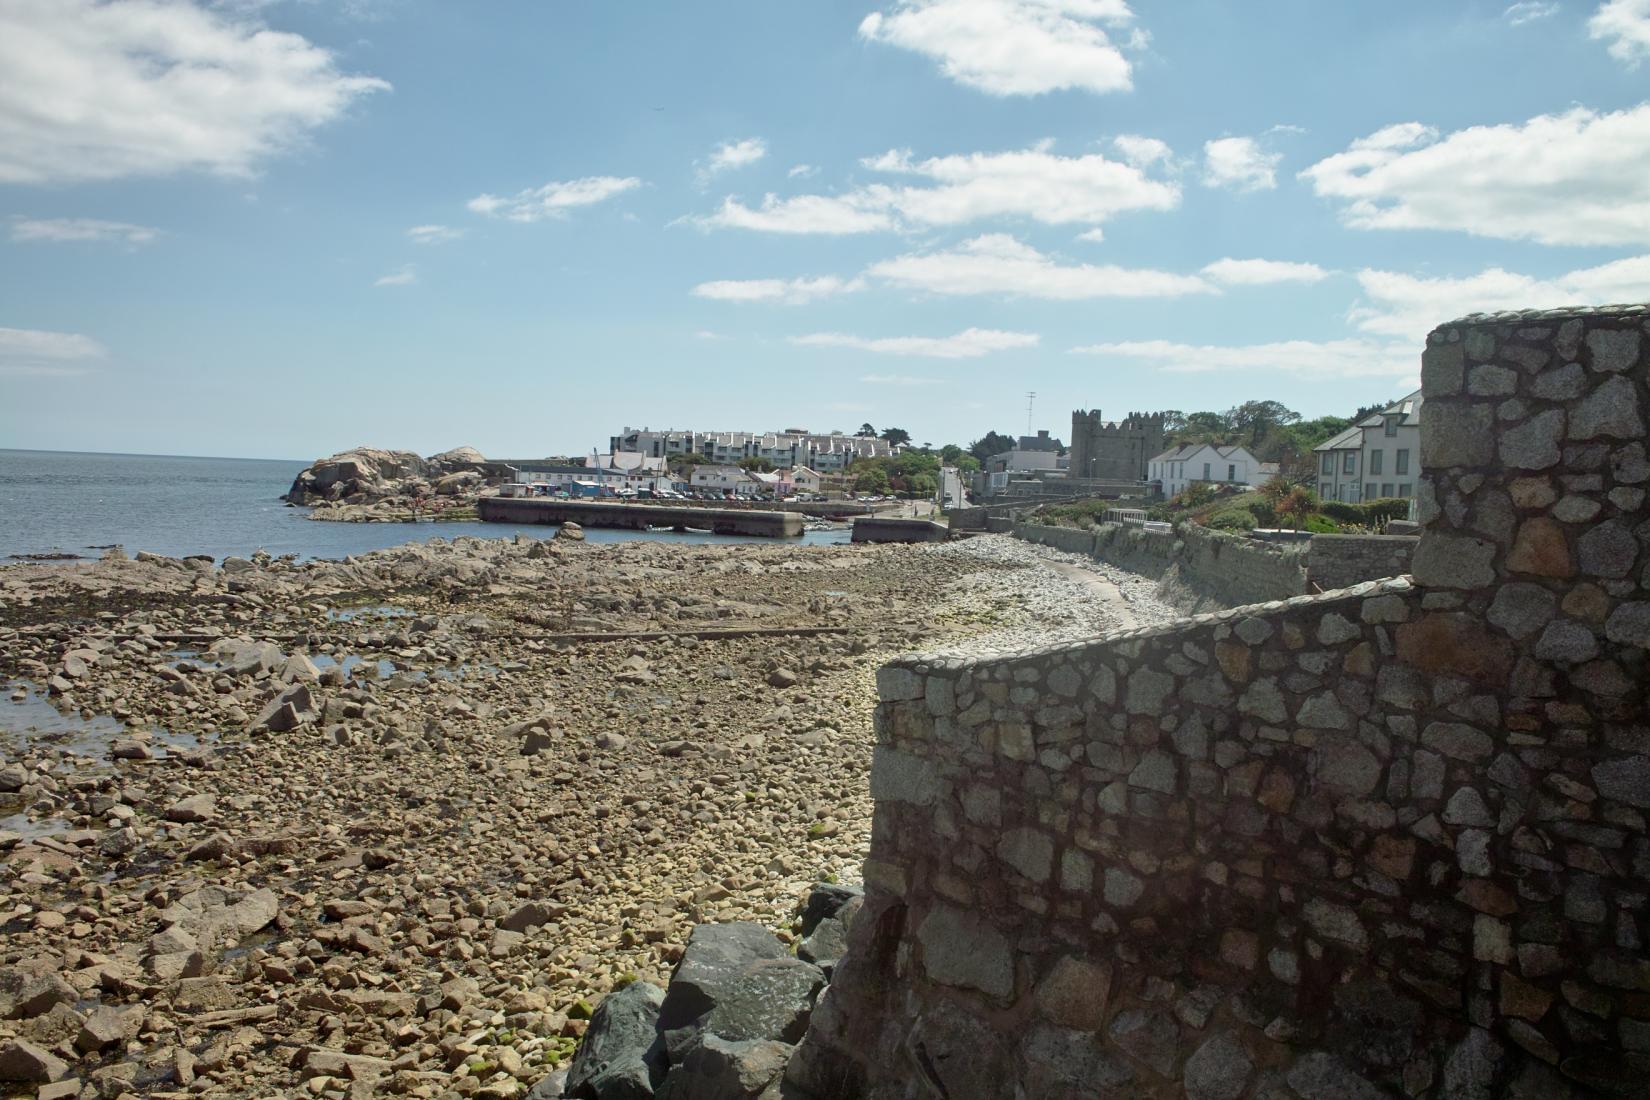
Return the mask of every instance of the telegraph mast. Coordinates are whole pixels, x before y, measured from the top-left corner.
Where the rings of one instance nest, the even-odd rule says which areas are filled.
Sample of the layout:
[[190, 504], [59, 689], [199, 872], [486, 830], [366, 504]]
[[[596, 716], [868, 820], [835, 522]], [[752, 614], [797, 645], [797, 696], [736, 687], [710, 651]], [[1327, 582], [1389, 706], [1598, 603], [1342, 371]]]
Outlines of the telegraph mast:
[[1033, 412], [1034, 402], [1037, 395], [1035, 391], [1027, 391], [1027, 424], [1026, 435], [1030, 436], [1034, 434], [1033, 429]]

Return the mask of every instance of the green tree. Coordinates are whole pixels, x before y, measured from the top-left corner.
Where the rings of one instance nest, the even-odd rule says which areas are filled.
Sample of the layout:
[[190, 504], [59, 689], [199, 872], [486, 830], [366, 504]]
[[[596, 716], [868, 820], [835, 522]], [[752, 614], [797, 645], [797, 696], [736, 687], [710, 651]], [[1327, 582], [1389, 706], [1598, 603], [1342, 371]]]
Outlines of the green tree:
[[737, 465], [742, 469], [754, 472], [772, 472], [775, 468], [774, 463], [765, 457], [759, 456], [749, 456], [738, 461]]
[[855, 474], [854, 487], [856, 492], [885, 495], [893, 491], [888, 473], [882, 466], [871, 464], [862, 466], [856, 462], [853, 469]]
[[985, 435], [969, 444], [967, 451], [983, 464], [990, 456], [1014, 449], [1016, 442], [1013, 437], [993, 431], [988, 431]]
[[903, 446], [910, 443], [912, 437], [908, 431], [900, 428], [889, 427], [884, 429], [879, 436], [893, 447]]
[[860, 426], [859, 430], [855, 433], [856, 437], [873, 438], [877, 436], [877, 432], [873, 425], [869, 422], [865, 422]]
[[1225, 414], [1235, 441], [1255, 452], [1269, 436], [1280, 428], [1300, 421], [1300, 415], [1276, 400], [1246, 401]]

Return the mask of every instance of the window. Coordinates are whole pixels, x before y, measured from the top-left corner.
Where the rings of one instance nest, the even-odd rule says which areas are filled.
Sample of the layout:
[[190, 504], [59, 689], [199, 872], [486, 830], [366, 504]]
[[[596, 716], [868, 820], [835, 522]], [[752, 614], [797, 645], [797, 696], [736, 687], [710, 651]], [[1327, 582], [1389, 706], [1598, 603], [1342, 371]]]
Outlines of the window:
[[1397, 449], [1395, 457], [1395, 468], [1394, 472], [1399, 475], [1408, 474], [1409, 460], [1410, 453], [1408, 449]]
[[1382, 489], [1381, 496], [1384, 498], [1389, 498], [1393, 497], [1393, 483], [1382, 483]]
[[1395, 416], [1387, 416], [1384, 422], [1384, 435], [1389, 438], [1396, 437], [1399, 424], [1399, 418]]
[[1368, 471], [1371, 474], [1379, 474], [1383, 472], [1382, 468], [1383, 464], [1383, 453], [1379, 448], [1371, 451], [1369, 456]]
[[1321, 473], [1327, 475], [1333, 474], [1334, 470], [1333, 459], [1333, 454], [1330, 452], [1325, 452], [1322, 457], [1321, 468]]
[[1202, 477], [1204, 481], [1210, 480], [1210, 463], [1205, 462], [1203, 465], [1203, 472]]
[[1356, 460], [1357, 456], [1356, 452], [1349, 451], [1345, 453], [1343, 463], [1343, 474], [1348, 475], [1352, 475], [1356, 473]]
[[1376, 483], [1368, 483], [1366, 487], [1365, 495], [1367, 499], [1375, 499], [1377, 495], [1376, 492]]
[[1332, 499], [1332, 482], [1321, 482], [1319, 493], [1320, 498], [1325, 500]]
[[1236, 469], [1235, 464], [1229, 464], [1228, 466], [1227, 481], [1236, 481]]
[[1398, 496], [1404, 498], [1408, 498], [1412, 496], [1412, 487], [1410, 483], [1400, 483], [1398, 487]]

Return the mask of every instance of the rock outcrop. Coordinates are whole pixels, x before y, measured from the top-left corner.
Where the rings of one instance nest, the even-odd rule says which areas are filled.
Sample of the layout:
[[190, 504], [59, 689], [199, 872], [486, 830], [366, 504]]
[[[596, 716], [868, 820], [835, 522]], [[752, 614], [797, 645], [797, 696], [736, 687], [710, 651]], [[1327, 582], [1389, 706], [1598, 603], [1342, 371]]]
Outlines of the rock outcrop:
[[324, 502], [368, 504], [396, 498], [419, 498], [435, 494], [456, 495], [477, 490], [483, 482], [487, 459], [476, 449], [465, 445], [424, 458], [411, 451], [356, 447], [316, 461], [300, 473], [283, 499], [295, 504], [308, 505]]

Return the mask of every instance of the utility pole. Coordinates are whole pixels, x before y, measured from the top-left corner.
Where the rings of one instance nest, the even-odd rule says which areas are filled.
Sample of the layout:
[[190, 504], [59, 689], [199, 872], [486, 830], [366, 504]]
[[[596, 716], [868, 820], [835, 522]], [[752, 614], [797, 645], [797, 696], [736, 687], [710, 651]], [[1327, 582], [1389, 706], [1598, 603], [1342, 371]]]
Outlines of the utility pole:
[[1030, 436], [1034, 434], [1033, 427], [1033, 412], [1034, 402], [1037, 395], [1035, 391], [1027, 391], [1027, 397], [1028, 401], [1027, 406], [1027, 424], [1026, 435]]

